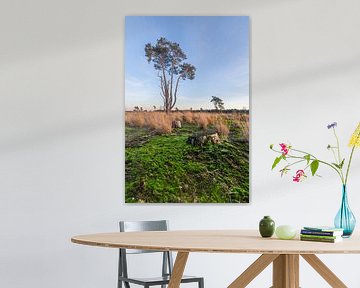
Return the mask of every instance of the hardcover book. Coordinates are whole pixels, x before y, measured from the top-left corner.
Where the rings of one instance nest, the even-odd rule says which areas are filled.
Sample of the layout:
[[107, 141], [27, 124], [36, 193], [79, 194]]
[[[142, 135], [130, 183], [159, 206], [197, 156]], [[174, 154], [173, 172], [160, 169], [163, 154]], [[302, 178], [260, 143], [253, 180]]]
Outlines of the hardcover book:
[[343, 232], [343, 229], [341, 228], [337, 228], [330, 226], [304, 226], [303, 229], [308, 230], [314, 231], [329, 232], [329, 231], [332, 232], [338, 231]]
[[308, 237], [304, 237], [301, 235], [300, 237], [301, 241], [309, 241], [318, 242], [331, 243], [335, 243], [340, 242], [342, 241], [342, 237], [337, 237], [333, 239], [329, 238], [320, 238]]
[[328, 231], [314, 230], [302, 229], [300, 233], [304, 235], [311, 235], [328, 236], [340, 236], [344, 233], [343, 232], [342, 230], [332, 231]]
[[300, 237], [304, 238], [319, 239], [342, 239], [342, 237], [340, 236], [331, 236], [315, 235], [308, 235], [300, 234]]

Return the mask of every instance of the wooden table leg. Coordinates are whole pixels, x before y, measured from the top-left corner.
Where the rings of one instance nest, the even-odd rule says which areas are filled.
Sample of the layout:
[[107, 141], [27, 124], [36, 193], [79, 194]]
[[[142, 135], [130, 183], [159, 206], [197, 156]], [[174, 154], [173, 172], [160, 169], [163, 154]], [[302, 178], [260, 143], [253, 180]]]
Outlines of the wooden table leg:
[[176, 258], [173, 269], [168, 287], [169, 288], [179, 288], [186, 264], [188, 258], [189, 252], [178, 252]]
[[278, 258], [274, 260], [273, 265], [273, 288], [299, 288], [299, 255], [287, 254], [281, 254]]
[[241, 275], [228, 286], [228, 288], [243, 288], [245, 287], [259, 274], [271, 263], [280, 255], [277, 254], [263, 254], [244, 271]]
[[338, 288], [347, 288], [347, 286], [329, 269], [316, 255], [312, 254], [302, 254], [301, 256], [316, 270], [331, 287]]

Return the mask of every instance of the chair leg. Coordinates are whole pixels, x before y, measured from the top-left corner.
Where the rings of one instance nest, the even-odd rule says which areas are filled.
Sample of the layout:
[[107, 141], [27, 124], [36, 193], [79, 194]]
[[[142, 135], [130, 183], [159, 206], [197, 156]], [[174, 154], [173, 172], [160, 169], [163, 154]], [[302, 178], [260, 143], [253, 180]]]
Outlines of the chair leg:
[[204, 279], [203, 278], [199, 280], [198, 285], [199, 288], [204, 288]]
[[119, 278], [119, 276], [120, 276], [124, 275], [122, 273], [122, 254], [120, 249], [119, 248], [119, 253], [118, 268], [118, 283], [117, 288], [122, 288], [122, 282]]

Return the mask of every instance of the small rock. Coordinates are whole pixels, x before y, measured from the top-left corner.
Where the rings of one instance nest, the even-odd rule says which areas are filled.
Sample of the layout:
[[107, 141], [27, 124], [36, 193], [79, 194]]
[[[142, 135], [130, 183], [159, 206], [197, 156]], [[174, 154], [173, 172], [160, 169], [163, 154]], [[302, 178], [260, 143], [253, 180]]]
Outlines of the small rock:
[[216, 144], [220, 143], [220, 138], [218, 134], [219, 133], [213, 133], [213, 134], [206, 135], [208, 134], [195, 134], [191, 136], [188, 137], [187, 142], [187, 143], [192, 145], [195, 146], [202, 146], [208, 143], [209, 142]]
[[216, 144], [220, 143], [220, 138], [218, 134], [219, 133], [215, 133], [213, 134], [207, 135], [207, 138], [211, 143]]
[[177, 120], [173, 121], [172, 122], [172, 128], [181, 128], [182, 126], [182, 125], [181, 121]]

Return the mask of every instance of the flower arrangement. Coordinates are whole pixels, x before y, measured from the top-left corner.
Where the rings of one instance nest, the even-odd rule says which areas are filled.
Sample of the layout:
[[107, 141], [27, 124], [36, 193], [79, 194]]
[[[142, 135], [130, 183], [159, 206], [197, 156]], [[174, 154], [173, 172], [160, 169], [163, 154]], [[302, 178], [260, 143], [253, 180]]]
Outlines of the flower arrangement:
[[[279, 145], [279, 149], [275, 149], [273, 144], [269, 146], [271, 150], [279, 154], [275, 159], [272, 166], [272, 170], [282, 161], [286, 162], [285, 166], [280, 170], [281, 176], [288, 173], [294, 165], [303, 165], [302, 169], [297, 169], [294, 176], [292, 177], [294, 182], [299, 182], [307, 178], [308, 174], [315, 176], [320, 164], [327, 166], [334, 170], [340, 178], [343, 185], [346, 186], [348, 180], [349, 172], [355, 148], [360, 146], [360, 122], [350, 138], [349, 145], [352, 148], [346, 165], [346, 159], [342, 158], [339, 145], [339, 139], [336, 132], [337, 123], [335, 122], [327, 125], [327, 128], [332, 130], [336, 141], [336, 145], [328, 145], [327, 149], [331, 151], [334, 158], [334, 162], [323, 161], [312, 154], [295, 148], [289, 144], [281, 143]], [[345, 165], [347, 169], [344, 171]]]

